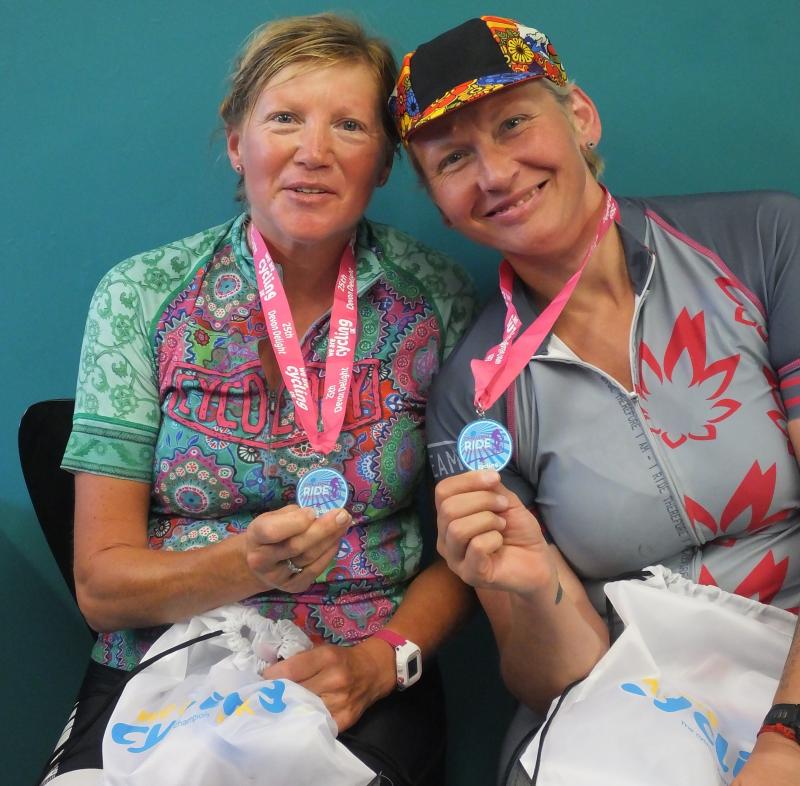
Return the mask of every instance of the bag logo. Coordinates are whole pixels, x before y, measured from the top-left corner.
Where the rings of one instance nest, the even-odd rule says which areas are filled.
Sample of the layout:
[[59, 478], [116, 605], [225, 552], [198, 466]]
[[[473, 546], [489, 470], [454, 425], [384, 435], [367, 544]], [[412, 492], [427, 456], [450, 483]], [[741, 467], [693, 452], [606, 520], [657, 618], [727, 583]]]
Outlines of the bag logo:
[[[666, 713], [675, 713], [684, 727], [712, 748], [715, 754], [717, 765], [726, 783], [736, 777], [750, 756], [750, 750], [739, 750], [736, 754], [734, 764], [730, 764], [734, 751], [729, 751], [729, 742], [719, 730], [719, 723], [716, 713], [706, 704], [686, 695], [666, 696], [661, 694], [659, 678], [644, 678], [637, 682], [627, 682], [620, 685], [622, 690], [630, 694], [651, 699], [655, 708]], [[686, 721], [686, 713], [690, 717], [693, 723]]]
[[[240, 717], [245, 714], [254, 715], [260, 711], [272, 714], [282, 713], [287, 706], [284, 700], [285, 681], [275, 679], [243, 701], [238, 691], [224, 695], [215, 691], [202, 701], [191, 701], [181, 708], [174, 703], [154, 711], [140, 710], [134, 724], [119, 722], [114, 724], [111, 730], [111, 737], [114, 743], [124, 747], [131, 753], [142, 753], [151, 749], [166, 738], [173, 729], [194, 724], [210, 717], [215, 709], [214, 724], [223, 724], [229, 717]], [[166, 720], [173, 716], [172, 720], [165, 724]], [[186, 717], [190, 710], [194, 711]]]

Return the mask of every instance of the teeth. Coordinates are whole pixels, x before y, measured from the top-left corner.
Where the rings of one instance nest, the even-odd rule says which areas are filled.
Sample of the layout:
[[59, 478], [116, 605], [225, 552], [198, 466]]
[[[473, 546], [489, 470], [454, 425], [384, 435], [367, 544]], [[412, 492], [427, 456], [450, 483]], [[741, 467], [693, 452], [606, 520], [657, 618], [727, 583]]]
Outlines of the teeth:
[[295, 188], [294, 191], [298, 193], [314, 194], [318, 194], [325, 193], [325, 191], [321, 189], [305, 188]]
[[501, 209], [494, 211], [491, 215], [496, 215], [501, 214], [519, 206], [525, 203], [532, 197], [533, 193], [539, 189], [538, 185], [527, 194], [522, 197], [516, 202]]
[[515, 203], [497, 212], [505, 212], [511, 209], [521, 205], [529, 199], [531, 195], [529, 195], [519, 200]]

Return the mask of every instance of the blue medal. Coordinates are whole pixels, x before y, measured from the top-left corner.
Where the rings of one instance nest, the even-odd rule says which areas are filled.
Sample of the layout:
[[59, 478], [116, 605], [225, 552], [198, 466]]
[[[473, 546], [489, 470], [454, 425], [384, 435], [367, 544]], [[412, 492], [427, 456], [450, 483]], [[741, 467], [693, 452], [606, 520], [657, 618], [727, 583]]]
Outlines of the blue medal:
[[512, 439], [506, 428], [496, 421], [487, 419], [479, 419], [467, 424], [460, 432], [457, 443], [458, 455], [464, 466], [471, 470], [492, 469], [499, 471], [507, 465], [512, 456]]
[[326, 468], [320, 468], [310, 472], [301, 479], [296, 490], [296, 502], [301, 507], [311, 507], [320, 515], [330, 510], [344, 507], [348, 499], [348, 488], [344, 477], [337, 471]]

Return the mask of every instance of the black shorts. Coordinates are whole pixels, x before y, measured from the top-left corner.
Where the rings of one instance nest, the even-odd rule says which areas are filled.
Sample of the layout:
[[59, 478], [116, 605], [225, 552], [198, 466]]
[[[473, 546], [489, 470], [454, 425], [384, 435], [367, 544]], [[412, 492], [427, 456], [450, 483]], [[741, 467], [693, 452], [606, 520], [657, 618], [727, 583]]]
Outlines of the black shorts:
[[[426, 662], [424, 673], [417, 684], [402, 692], [396, 691], [368, 708], [360, 720], [338, 738], [354, 755], [385, 779], [377, 778], [373, 783], [397, 786], [441, 786], [444, 782], [445, 743], [446, 737], [444, 698], [440, 673], [435, 660]], [[102, 742], [105, 731], [127, 673], [90, 661], [77, 697], [75, 713], [65, 752], [58, 760], [56, 773], [48, 771], [50, 776], [80, 769], [102, 769]]]

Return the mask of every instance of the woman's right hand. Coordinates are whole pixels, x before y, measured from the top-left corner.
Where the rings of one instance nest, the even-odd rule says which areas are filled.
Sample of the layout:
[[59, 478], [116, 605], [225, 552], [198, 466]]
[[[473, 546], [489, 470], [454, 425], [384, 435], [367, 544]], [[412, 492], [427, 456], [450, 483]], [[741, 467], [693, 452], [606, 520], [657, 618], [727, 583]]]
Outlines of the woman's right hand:
[[558, 586], [558, 572], [551, 548], [545, 540], [538, 522], [531, 512], [523, 506], [518, 497], [502, 484], [499, 473], [491, 470], [478, 470], [446, 478], [437, 484], [435, 491], [438, 533], [437, 549], [452, 570], [466, 583], [477, 588], [504, 590], [527, 596], [535, 595], [544, 590], [553, 592]]
[[[343, 509], [331, 510], [320, 516], [311, 508], [301, 508], [293, 504], [277, 510], [262, 513], [252, 520], [243, 535], [246, 562], [250, 571], [269, 588], [274, 588], [293, 593], [303, 592], [311, 586], [336, 555], [342, 538], [352, 523], [351, 515]], [[290, 564], [303, 569], [299, 574], [291, 570]]]

